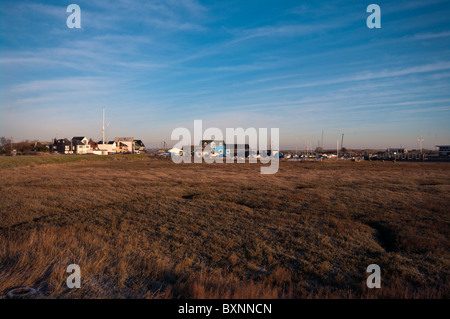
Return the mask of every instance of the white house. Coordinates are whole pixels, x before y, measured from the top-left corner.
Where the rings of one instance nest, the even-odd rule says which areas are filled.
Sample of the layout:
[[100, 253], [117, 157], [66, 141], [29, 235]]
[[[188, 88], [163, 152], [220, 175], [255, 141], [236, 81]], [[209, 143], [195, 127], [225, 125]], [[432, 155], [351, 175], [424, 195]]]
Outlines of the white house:
[[117, 152], [125, 153], [127, 152], [134, 153], [134, 137], [116, 137], [114, 140], [117, 146]]
[[78, 154], [83, 154], [92, 153], [92, 150], [90, 145], [89, 144], [89, 140], [85, 137], [73, 137], [72, 140], [73, 149], [73, 153]]

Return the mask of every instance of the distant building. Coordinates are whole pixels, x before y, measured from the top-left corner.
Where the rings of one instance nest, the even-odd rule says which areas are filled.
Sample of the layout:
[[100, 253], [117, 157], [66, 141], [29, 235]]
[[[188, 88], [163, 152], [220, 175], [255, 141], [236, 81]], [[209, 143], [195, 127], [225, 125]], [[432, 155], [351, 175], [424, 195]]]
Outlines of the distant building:
[[387, 153], [390, 154], [394, 155], [403, 154], [407, 154], [408, 152], [409, 151], [405, 148], [388, 148]]
[[108, 153], [139, 153], [145, 150], [145, 144], [140, 140], [135, 140], [134, 137], [115, 137], [114, 141], [110, 141], [104, 144], [103, 141], [99, 141], [97, 145], [99, 151], [105, 151]]
[[222, 140], [203, 140], [201, 141], [202, 149], [203, 150], [207, 147], [209, 147], [210, 154], [213, 155], [222, 155], [226, 154], [226, 145], [224, 141]]
[[85, 137], [73, 137], [72, 140], [73, 153], [79, 154], [83, 154], [92, 153], [91, 146], [89, 143], [89, 140]]
[[194, 147], [193, 145], [185, 146], [187, 145], [183, 146], [182, 147], [182, 151], [184, 152], [188, 152], [192, 154], [193, 153], [195, 148]]
[[103, 154], [106, 152], [106, 154], [115, 153], [116, 153], [116, 143], [113, 141], [112, 141], [105, 143], [103, 141], [99, 141], [97, 145], [99, 151]]
[[135, 142], [134, 144], [134, 137], [117, 137], [113, 140], [116, 144], [116, 152], [125, 153], [129, 153], [127, 152], [134, 153], [134, 149]]
[[72, 141], [71, 141], [66, 138], [62, 139], [54, 139], [54, 141], [52, 145], [51, 151], [63, 154], [72, 154], [73, 152], [73, 145]]
[[183, 155], [183, 150], [178, 148], [172, 148], [168, 150], [168, 153], [172, 154], [170, 155], [173, 156], [174, 154]]
[[[205, 154], [209, 154], [213, 156], [220, 156], [218, 155], [227, 156], [238, 156], [241, 152], [247, 158], [251, 153], [256, 155], [258, 153], [257, 150], [250, 150], [249, 144], [227, 144], [222, 140], [201, 140], [200, 144], [202, 148], [202, 153]], [[194, 153], [195, 149], [195, 146], [191, 145], [182, 147], [183, 152], [189, 152]], [[201, 156], [202, 154], [198, 154], [196, 155]]]
[[134, 140], [134, 147], [135, 151], [140, 151], [138, 152], [145, 151], [145, 147], [144, 143], [140, 140]]
[[[246, 155], [244, 156], [247, 157], [250, 155], [250, 148], [249, 144], [233, 144], [228, 146], [231, 155], [238, 156], [242, 153]], [[252, 150], [252, 153], [256, 155], [256, 150]]]
[[129, 145], [122, 142], [116, 142], [116, 152], [119, 153], [132, 153], [132, 149], [129, 148]]
[[438, 146], [438, 152], [440, 156], [449, 156], [450, 154], [450, 145], [436, 145], [437, 148]]
[[[249, 144], [227, 144], [222, 140], [202, 140], [201, 143], [203, 151], [208, 145], [211, 151], [211, 155], [215, 155], [215, 154], [227, 156], [237, 156], [242, 153], [245, 157], [249, 156], [251, 152]], [[252, 153], [256, 155], [257, 151], [252, 149]]]

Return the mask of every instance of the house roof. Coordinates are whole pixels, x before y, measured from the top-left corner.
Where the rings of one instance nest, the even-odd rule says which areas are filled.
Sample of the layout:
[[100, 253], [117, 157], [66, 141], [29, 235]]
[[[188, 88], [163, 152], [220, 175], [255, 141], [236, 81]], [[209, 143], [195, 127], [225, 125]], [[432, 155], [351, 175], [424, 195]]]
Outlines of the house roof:
[[134, 141], [134, 137], [118, 137], [114, 138], [115, 143], [116, 142], [123, 141], [128, 142], [132, 142]]
[[69, 142], [71, 141], [66, 138], [62, 138], [64, 139], [58, 139], [54, 141], [57, 143], [71, 143]]
[[143, 140], [134, 140], [135, 143], [140, 146], [145, 146], [143, 142], [141, 141]]
[[80, 141], [86, 138], [85, 136], [79, 136], [77, 137], [73, 137], [72, 140], [79, 140]]

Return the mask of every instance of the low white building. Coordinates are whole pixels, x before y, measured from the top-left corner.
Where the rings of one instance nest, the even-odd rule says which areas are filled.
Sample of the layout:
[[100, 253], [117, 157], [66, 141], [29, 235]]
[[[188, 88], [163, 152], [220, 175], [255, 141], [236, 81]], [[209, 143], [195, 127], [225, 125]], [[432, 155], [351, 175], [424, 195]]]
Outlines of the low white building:
[[100, 141], [97, 145], [99, 151], [102, 151], [103, 155], [106, 151], [107, 154], [116, 153], [117, 150], [116, 143], [117, 142], [111, 141], [107, 143], [100, 143]]
[[94, 156], [95, 155], [108, 155], [108, 151], [105, 150], [95, 149], [93, 151]]
[[172, 154], [172, 156], [175, 154], [181, 155], [183, 154], [183, 150], [178, 148], [172, 148], [167, 151]]

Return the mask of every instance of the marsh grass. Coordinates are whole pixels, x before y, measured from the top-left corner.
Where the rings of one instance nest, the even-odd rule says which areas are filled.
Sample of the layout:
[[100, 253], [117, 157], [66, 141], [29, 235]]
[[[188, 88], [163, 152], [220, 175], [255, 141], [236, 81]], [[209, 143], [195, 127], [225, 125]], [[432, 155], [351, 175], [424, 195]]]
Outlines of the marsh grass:
[[[259, 164], [174, 164], [169, 160], [153, 159], [146, 156], [100, 157], [67, 156], [57, 161], [27, 159], [14, 165], [0, 157], [0, 297], [13, 287], [28, 286], [35, 288], [40, 298], [449, 298], [449, 216], [450, 191], [448, 163], [413, 163], [329, 162], [315, 163], [281, 162], [280, 171], [274, 175], [259, 175]], [[380, 265], [382, 272], [382, 289], [370, 290], [365, 287], [367, 265], [374, 263]], [[73, 262], [81, 266], [83, 288], [70, 290], [66, 285], [66, 267]]]

